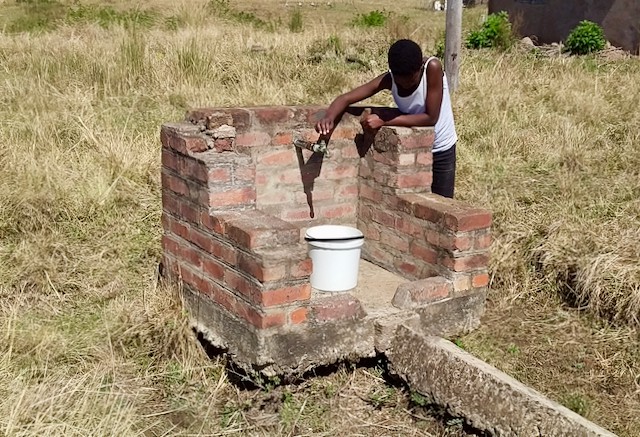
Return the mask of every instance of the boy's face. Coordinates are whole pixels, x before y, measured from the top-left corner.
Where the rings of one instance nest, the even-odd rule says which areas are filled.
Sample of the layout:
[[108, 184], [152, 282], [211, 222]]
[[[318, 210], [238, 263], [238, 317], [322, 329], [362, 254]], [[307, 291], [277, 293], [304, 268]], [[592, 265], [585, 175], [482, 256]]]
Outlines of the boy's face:
[[422, 68], [421, 68], [415, 72], [405, 75], [394, 75], [394, 81], [398, 87], [404, 90], [412, 90], [416, 88], [419, 84], [421, 79], [422, 73]]

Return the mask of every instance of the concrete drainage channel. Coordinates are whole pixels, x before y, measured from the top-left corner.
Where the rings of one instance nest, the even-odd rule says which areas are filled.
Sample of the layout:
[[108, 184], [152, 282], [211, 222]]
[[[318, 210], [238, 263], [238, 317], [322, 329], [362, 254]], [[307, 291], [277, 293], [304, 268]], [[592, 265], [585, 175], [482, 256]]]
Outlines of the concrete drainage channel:
[[403, 379], [411, 389], [426, 397], [430, 401], [445, 408], [452, 416], [465, 418], [470, 426], [496, 436], [516, 436], [520, 437], [539, 436], [616, 436], [611, 433], [500, 371], [459, 348], [454, 344], [440, 337], [423, 335], [406, 326], [399, 326], [387, 355], [391, 373]]

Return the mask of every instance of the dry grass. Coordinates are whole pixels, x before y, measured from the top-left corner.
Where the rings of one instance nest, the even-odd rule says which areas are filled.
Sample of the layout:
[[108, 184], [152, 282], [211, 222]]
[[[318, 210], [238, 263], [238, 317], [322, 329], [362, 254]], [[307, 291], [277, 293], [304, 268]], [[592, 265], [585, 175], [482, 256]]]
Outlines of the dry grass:
[[[229, 2], [232, 11], [221, 12], [219, 2], [139, 2], [136, 14], [123, 2], [114, 2], [114, 12], [100, 12], [101, 2], [81, 2], [88, 7], [81, 19], [69, 19], [70, 2], [3, 2], [0, 10], [0, 110], [0, 337], [0, 435], [319, 435], [461, 435], [461, 431], [420, 415], [402, 390], [385, 384], [378, 372], [346, 368], [326, 378], [312, 378], [300, 386], [242, 390], [228, 382], [223, 362], [208, 359], [190, 334], [180, 302], [155, 280], [160, 251], [159, 124], [182, 118], [186, 107], [326, 103], [335, 95], [383, 70], [388, 41], [408, 35], [432, 49], [443, 31], [443, 16], [421, 10], [422, 1], [399, 0], [386, 28], [358, 30], [347, 25], [355, 15], [386, 7], [387, 2], [342, 1], [302, 7], [303, 31], [295, 34], [286, 29], [291, 13], [281, 0]], [[492, 306], [482, 331], [464, 339], [468, 348], [561, 401], [581, 409], [581, 398], [591, 401], [584, 414], [624, 436], [639, 428], [637, 333], [629, 328], [608, 327], [559, 308], [558, 294], [574, 305], [622, 325], [637, 326], [640, 306], [638, 150], [640, 123], [636, 99], [640, 93], [638, 59], [550, 58], [529, 53], [465, 52], [460, 91], [454, 96], [460, 140], [459, 197], [491, 208], [495, 215]], [[465, 12], [466, 28], [479, 21], [483, 9]], [[513, 305], [528, 309], [503, 318], [497, 317]], [[568, 367], [577, 353], [583, 365], [577, 374]], [[537, 361], [545, 350], [553, 350], [558, 360]], [[519, 353], [502, 353], [525, 338]], [[512, 327], [513, 338], [500, 335], [505, 324]], [[371, 100], [379, 105], [391, 103], [387, 95]]]

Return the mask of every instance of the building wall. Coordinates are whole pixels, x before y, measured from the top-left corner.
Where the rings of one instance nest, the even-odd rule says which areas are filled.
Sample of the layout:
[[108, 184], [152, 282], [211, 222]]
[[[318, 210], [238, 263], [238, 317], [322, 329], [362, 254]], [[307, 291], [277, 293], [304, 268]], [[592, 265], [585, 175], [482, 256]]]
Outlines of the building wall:
[[515, 30], [519, 36], [535, 36], [538, 43], [546, 43], [559, 42], [565, 40], [571, 30], [583, 20], [594, 21], [603, 27], [606, 38], [616, 47], [621, 47], [637, 55], [640, 48], [640, 1], [636, 0], [489, 0], [489, 13], [504, 11], [508, 12]]

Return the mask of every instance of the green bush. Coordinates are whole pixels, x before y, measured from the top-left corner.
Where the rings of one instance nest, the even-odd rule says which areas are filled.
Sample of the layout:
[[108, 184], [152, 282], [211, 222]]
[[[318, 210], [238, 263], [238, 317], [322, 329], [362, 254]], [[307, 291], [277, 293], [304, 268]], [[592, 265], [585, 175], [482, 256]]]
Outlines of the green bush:
[[467, 38], [465, 47], [474, 49], [494, 47], [499, 48], [506, 49], [510, 47], [513, 41], [511, 26], [507, 12], [502, 11], [498, 13], [490, 14], [479, 30], [472, 31]]
[[606, 42], [602, 28], [597, 24], [587, 20], [583, 20], [569, 34], [565, 43], [565, 48], [573, 54], [581, 55], [602, 50], [605, 46]]
[[352, 24], [356, 26], [367, 27], [381, 27], [385, 25], [389, 17], [385, 11], [374, 10], [366, 14], [359, 14], [353, 19]]

